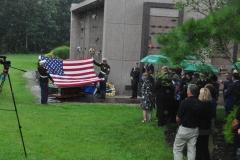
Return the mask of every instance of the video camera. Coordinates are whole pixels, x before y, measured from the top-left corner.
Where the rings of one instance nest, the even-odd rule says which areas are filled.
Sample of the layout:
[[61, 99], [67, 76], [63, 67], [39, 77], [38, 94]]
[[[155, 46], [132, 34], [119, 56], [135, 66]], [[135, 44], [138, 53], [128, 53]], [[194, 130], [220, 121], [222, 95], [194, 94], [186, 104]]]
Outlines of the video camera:
[[6, 67], [8, 69], [10, 67], [11, 63], [10, 61], [6, 61], [6, 56], [0, 56], [0, 64], [3, 64], [5, 69]]

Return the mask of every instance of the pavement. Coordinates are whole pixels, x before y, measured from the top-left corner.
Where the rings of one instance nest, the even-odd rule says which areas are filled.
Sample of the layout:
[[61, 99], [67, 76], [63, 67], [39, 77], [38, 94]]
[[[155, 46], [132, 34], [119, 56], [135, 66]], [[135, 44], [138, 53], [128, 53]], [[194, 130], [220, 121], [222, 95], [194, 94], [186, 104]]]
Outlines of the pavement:
[[107, 96], [106, 99], [102, 99], [98, 96], [100, 95], [86, 94], [83, 95], [83, 96], [67, 98], [55, 98], [50, 92], [49, 95], [48, 99], [49, 103], [54, 103], [71, 102], [89, 103], [105, 103], [122, 104], [133, 104], [135, 105], [140, 104], [140, 97], [139, 97], [136, 99], [130, 99], [130, 96], [116, 96], [118, 95], [112, 96]]

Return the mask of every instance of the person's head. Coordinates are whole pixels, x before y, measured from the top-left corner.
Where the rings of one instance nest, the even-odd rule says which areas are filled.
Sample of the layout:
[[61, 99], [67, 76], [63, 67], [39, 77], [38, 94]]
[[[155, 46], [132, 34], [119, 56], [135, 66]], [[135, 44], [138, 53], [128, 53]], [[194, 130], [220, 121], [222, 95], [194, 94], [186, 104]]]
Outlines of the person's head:
[[232, 77], [232, 81], [239, 80], [240, 78], [239, 74], [237, 73], [233, 73]]
[[218, 78], [214, 73], [211, 78], [213, 82], [217, 82], [218, 80]]
[[193, 96], [197, 96], [198, 94], [198, 86], [194, 84], [189, 84], [187, 89], [187, 93], [188, 97]]
[[225, 75], [226, 79], [229, 80], [231, 79], [231, 75], [228, 71]]
[[206, 83], [205, 88], [208, 88], [210, 92], [212, 97], [215, 97], [215, 89], [213, 85], [211, 84], [207, 84]]
[[211, 101], [211, 94], [208, 88], [201, 88], [200, 91], [199, 97], [198, 97], [200, 101], [206, 102]]
[[107, 64], [107, 59], [106, 58], [102, 58], [102, 62], [103, 64]]
[[200, 77], [199, 73], [194, 73], [194, 77], [195, 79], [199, 79]]
[[146, 72], [144, 73], [143, 74], [144, 79], [148, 79], [148, 73]]
[[145, 72], [150, 73], [151, 73], [151, 71], [149, 67], [147, 65], [145, 68]]
[[167, 74], [168, 72], [168, 67], [167, 66], [163, 66], [161, 69], [161, 73], [163, 74]]
[[138, 66], [138, 62], [136, 60], [134, 63], [134, 67], [137, 67]]
[[39, 65], [43, 67], [45, 66], [46, 60], [41, 60], [40, 62], [39, 60]]
[[180, 78], [179, 77], [177, 74], [175, 74], [172, 76], [172, 80], [175, 82], [178, 82]]
[[235, 73], [239, 73], [238, 72], [235, 68], [233, 71], [233, 75]]
[[52, 58], [56, 58], [56, 54], [53, 53], [52, 56]]
[[192, 77], [191, 73], [186, 73], [185, 75], [188, 80], [191, 80], [192, 78]]

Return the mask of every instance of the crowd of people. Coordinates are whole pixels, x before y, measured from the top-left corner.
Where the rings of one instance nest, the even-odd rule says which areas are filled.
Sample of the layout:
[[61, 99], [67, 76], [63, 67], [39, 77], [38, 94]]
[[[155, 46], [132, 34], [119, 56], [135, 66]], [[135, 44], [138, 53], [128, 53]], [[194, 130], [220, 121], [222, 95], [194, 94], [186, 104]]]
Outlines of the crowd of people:
[[[216, 117], [216, 111], [219, 94], [219, 86], [220, 84], [216, 75], [210, 75], [203, 77], [198, 73], [190, 73], [192, 72], [178, 74], [180, 70], [171, 70], [166, 66], [162, 66], [160, 76], [153, 78], [154, 69], [149, 67], [152, 64], [145, 64], [143, 71], [141, 84], [141, 101], [140, 106], [143, 112], [143, 118], [142, 122], [145, 123], [151, 121], [153, 110], [156, 105], [156, 116], [158, 120], [157, 126], [163, 126], [171, 122], [176, 123], [179, 125], [177, 133], [175, 138], [173, 150], [175, 160], [182, 160], [183, 156], [183, 149], [187, 144], [187, 155], [189, 160], [209, 160], [211, 156], [211, 150], [208, 146], [212, 141], [212, 132]], [[227, 117], [235, 105], [240, 106], [240, 83], [239, 81], [240, 77], [236, 70], [231, 74], [226, 72], [226, 80], [224, 83], [223, 93], [225, 114]], [[140, 74], [140, 70], [136, 61], [130, 74], [133, 94], [131, 98], [136, 98], [137, 87]], [[235, 152], [239, 147], [240, 141], [239, 137], [240, 133], [240, 108], [235, 118], [232, 130], [235, 135]]]
[[[140, 106], [143, 112], [143, 123], [152, 121], [152, 116], [153, 110], [156, 106], [157, 126], [163, 126], [170, 122], [177, 123], [179, 125], [177, 133], [175, 138], [173, 150], [175, 160], [182, 160], [183, 156], [183, 149], [187, 144], [187, 155], [189, 160], [209, 160], [211, 156], [211, 152], [209, 152], [209, 142], [212, 143], [212, 133], [214, 124], [216, 117], [216, 110], [219, 93], [219, 83], [216, 75], [206, 76], [202, 78], [199, 73], [185, 73], [182, 71], [180, 76], [179, 70], [171, 70], [166, 66], [161, 67], [161, 73], [157, 77], [153, 78], [154, 70], [154, 66], [151, 64], [145, 64], [142, 71], [142, 76], [140, 79], [140, 69], [138, 66], [138, 62], [134, 62], [134, 66], [131, 70], [130, 74], [132, 89], [132, 94], [131, 99], [137, 99], [139, 80], [141, 87], [141, 101]], [[228, 116], [233, 109], [234, 106], [239, 106], [238, 110], [232, 125], [232, 131], [234, 134], [234, 152], [235, 154], [238, 148], [240, 151], [240, 77], [238, 72], [235, 69], [232, 74], [228, 73], [225, 74], [226, 78], [223, 89], [225, 116]], [[41, 99], [41, 104], [47, 104], [48, 91], [48, 79], [55, 83], [45, 68], [44, 68], [46, 61], [39, 59], [38, 66], [38, 71], [40, 75]], [[104, 58], [102, 63], [98, 63], [93, 59], [95, 65], [100, 67], [100, 71], [98, 77], [103, 79], [100, 83], [100, 98], [106, 99], [106, 84], [108, 76], [110, 72], [110, 67], [107, 63], [107, 59]]]

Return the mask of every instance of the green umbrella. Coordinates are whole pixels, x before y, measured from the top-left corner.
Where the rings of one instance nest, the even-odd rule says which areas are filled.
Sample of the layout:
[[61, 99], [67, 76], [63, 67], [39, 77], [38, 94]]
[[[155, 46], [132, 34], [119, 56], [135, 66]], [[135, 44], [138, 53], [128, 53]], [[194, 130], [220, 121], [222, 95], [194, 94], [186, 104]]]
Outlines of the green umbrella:
[[238, 67], [239, 70], [240, 68], [240, 62], [236, 62], [235, 64], [234, 66], [234, 64], [230, 66], [230, 68], [235, 69], [236, 69], [235, 65]]
[[140, 62], [150, 63], [154, 64], [163, 65], [170, 65], [171, 63], [169, 58], [165, 56], [161, 55], [149, 55], [140, 60]]
[[220, 71], [214, 66], [210, 64], [206, 64], [198, 63], [196, 64], [192, 64], [188, 66], [188, 67], [184, 69], [185, 71], [196, 72], [202, 72], [202, 70], [207, 70], [212, 72], [216, 74], [220, 74]]
[[186, 56], [186, 60], [196, 60], [198, 59], [194, 56]]
[[188, 60], [183, 60], [180, 64], [180, 65], [182, 68], [186, 68], [191, 65], [193, 64], [187, 61]]

